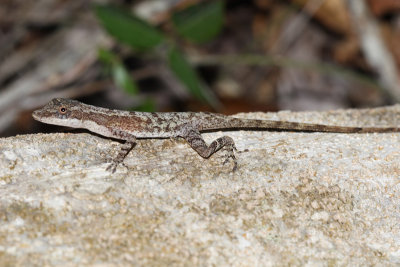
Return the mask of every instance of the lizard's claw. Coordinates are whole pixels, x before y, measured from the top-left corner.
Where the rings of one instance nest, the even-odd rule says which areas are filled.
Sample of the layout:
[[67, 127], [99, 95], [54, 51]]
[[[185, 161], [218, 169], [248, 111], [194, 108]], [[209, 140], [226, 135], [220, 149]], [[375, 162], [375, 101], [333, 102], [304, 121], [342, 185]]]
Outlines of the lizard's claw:
[[116, 169], [118, 165], [118, 163], [114, 162], [112, 162], [106, 169], [106, 171], [108, 171], [112, 173], [115, 173]]
[[119, 164], [121, 164], [126, 168], [128, 169], [128, 166], [123, 162], [119, 163], [121, 162], [118, 162], [112, 161], [110, 165], [106, 168], [106, 171], [108, 171], [112, 173], [115, 173], [117, 168]]

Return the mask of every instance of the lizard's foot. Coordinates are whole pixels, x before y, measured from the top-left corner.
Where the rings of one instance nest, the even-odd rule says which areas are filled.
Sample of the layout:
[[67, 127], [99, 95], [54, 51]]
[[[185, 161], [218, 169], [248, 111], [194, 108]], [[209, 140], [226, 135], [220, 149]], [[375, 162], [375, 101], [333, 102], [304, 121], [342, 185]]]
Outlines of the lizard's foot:
[[104, 162], [109, 164], [107, 168], [106, 167], [106, 171], [113, 173], [115, 173], [117, 167], [119, 163], [114, 160], [116, 159], [111, 158], [107, 158]]
[[232, 171], [236, 171], [238, 166], [238, 165], [236, 157], [233, 156], [233, 157], [228, 156], [224, 162], [222, 163], [225, 164], [229, 161], [229, 158], [232, 158], [233, 160], [234, 166], [232, 170]]
[[122, 165], [126, 168], [128, 169], [128, 167], [124, 162], [120, 162], [112, 161], [110, 165], [106, 168], [106, 171], [108, 171], [112, 173], [115, 173], [118, 166], [119, 165], [121, 164]]
[[118, 165], [118, 163], [114, 161], [114, 162], [111, 163], [106, 169], [106, 171], [108, 171], [112, 173], [115, 173], [116, 169]]
[[232, 171], [236, 171], [237, 169], [237, 159], [235, 155], [235, 151], [237, 151], [237, 149], [234, 143], [229, 143], [231, 144], [226, 145], [223, 149], [227, 151], [226, 153], [227, 153], [225, 161], [223, 162], [224, 166], [231, 158], [233, 160], [234, 166]]

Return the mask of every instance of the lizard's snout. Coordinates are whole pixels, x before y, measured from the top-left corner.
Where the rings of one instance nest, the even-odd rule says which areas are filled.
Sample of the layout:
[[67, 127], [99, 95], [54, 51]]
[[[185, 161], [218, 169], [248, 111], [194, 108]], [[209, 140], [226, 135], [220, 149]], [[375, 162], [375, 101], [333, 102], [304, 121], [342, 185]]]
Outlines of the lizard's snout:
[[32, 117], [36, 120], [40, 120], [41, 114], [41, 110], [36, 110], [32, 113]]

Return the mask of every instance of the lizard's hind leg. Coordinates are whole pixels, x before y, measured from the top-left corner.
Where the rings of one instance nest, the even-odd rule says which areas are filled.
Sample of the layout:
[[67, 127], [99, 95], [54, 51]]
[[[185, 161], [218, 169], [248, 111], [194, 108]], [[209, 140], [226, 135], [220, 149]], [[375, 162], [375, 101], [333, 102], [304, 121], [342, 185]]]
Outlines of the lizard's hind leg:
[[228, 136], [224, 136], [216, 139], [208, 146], [204, 140], [201, 136], [200, 132], [196, 130], [190, 130], [187, 134], [183, 136], [183, 137], [198, 154], [202, 157], [207, 159], [216, 152], [222, 148], [226, 149], [228, 154], [224, 164], [231, 158], [234, 162], [234, 166], [233, 171], [237, 170], [237, 160], [234, 153], [234, 150], [237, 150], [234, 142], [232, 138]]

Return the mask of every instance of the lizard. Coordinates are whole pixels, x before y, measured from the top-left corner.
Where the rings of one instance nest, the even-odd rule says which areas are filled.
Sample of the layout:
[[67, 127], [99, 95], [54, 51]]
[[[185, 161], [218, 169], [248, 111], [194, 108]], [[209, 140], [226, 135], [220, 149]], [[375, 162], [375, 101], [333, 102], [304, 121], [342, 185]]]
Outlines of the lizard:
[[107, 168], [107, 171], [115, 172], [117, 167], [125, 158], [136, 143], [136, 139], [151, 138], [184, 138], [195, 151], [202, 157], [206, 159], [222, 148], [227, 149], [227, 155], [225, 163], [232, 159], [234, 164], [233, 171], [237, 170], [237, 160], [233, 151], [237, 150], [233, 139], [228, 136], [223, 136], [213, 141], [208, 145], [201, 136], [202, 132], [238, 129], [247, 129], [266, 130], [314, 132], [347, 133], [370, 133], [399, 132], [400, 128], [394, 127], [358, 127], [338, 126], [284, 121], [266, 120], [242, 119], [215, 113], [203, 112], [142, 112], [115, 110], [85, 104], [75, 100], [59, 98], [55, 98], [42, 108], [34, 111], [32, 115], [34, 119], [44, 123], [75, 128], [82, 128], [106, 137], [113, 138], [126, 141], [122, 145], [118, 154]]

